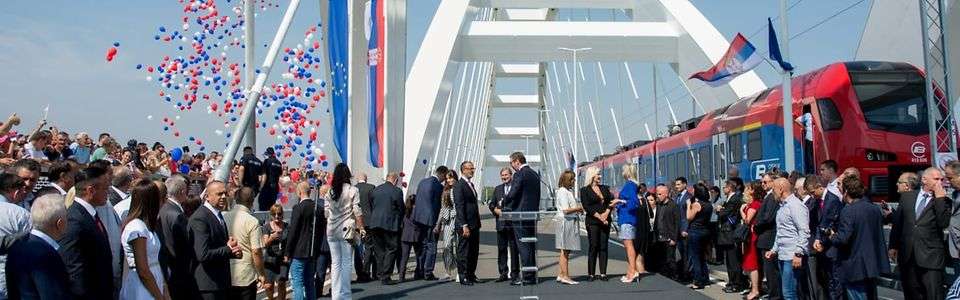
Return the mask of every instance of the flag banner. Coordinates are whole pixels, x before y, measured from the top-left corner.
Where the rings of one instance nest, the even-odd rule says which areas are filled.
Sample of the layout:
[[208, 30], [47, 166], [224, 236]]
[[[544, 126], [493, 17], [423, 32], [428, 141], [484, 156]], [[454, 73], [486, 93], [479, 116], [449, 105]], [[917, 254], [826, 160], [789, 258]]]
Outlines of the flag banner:
[[384, 145], [384, 111], [385, 101], [384, 78], [384, 59], [385, 33], [384, 0], [370, 0], [367, 4], [365, 15], [366, 19], [365, 33], [368, 41], [369, 91], [368, 95], [369, 105], [368, 129], [369, 133], [369, 157], [371, 165], [378, 168], [383, 167]]
[[[770, 59], [775, 60], [782, 69], [787, 72], [792, 72], [794, 68], [789, 62], [784, 61], [780, 49], [776, 33], [772, 24], [772, 19], [768, 18], [768, 31], [769, 53]], [[789, 43], [789, 37], [788, 40]]]
[[750, 71], [762, 61], [762, 57], [757, 52], [755, 47], [744, 37], [738, 33], [732, 42], [724, 55], [717, 64], [707, 70], [696, 73], [690, 76], [689, 79], [698, 79], [704, 81], [708, 86], [716, 87], [725, 84], [739, 75]]
[[349, 58], [348, 43], [348, 33], [349, 29], [348, 16], [348, 1], [340, 0], [329, 0], [328, 33], [329, 66], [332, 77], [330, 96], [332, 104], [333, 134], [333, 142], [342, 162], [347, 162], [348, 150], [348, 112], [349, 108], [348, 89], [348, 62]]

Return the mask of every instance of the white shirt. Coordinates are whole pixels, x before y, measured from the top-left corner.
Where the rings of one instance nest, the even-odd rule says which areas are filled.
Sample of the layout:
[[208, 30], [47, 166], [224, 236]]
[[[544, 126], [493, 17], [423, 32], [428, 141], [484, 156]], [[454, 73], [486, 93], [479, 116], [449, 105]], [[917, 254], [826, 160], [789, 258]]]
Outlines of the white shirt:
[[50, 186], [51, 186], [58, 190], [61, 196], [68, 194], [66, 193], [68, 192], [64, 190], [64, 189], [54, 182], [49, 182]]
[[36, 150], [32, 142], [31, 142], [24, 144], [24, 158], [28, 158], [40, 160], [48, 160], [48, 157], [44, 154], [42, 150]]
[[117, 214], [120, 218], [122, 220], [126, 219], [127, 214], [128, 214], [131, 204], [131, 198], [133, 198], [128, 196], [123, 199], [123, 200], [119, 202], [115, 205], [113, 207]]
[[97, 213], [95, 209], [90, 203], [83, 199], [79, 197], [75, 197], [75, 203], [79, 203], [92, 217], [96, 217]]
[[31, 234], [40, 238], [53, 248], [54, 250], [58, 250], [59, 248], [59, 244], [51, 237], [45, 233], [36, 229], [34, 229], [30, 231]]
[[839, 178], [836, 178], [827, 185], [827, 191], [833, 194], [838, 197], [842, 201], [843, 197], [839, 190]]
[[128, 194], [120, 190], [114, 186], [111, 185], [110, 188], [114, 190], [119, 195], [121, 199], [124, 199], [128, 197]]
[[178, 202], [175, 200], [171, 198], [168, 198], [167, 200], [176, 206], [182, 212], [184, 211], [182, 205]]
[[203, 206], [210, 210], [214, 215], [220, 221], [221, 225], [225, 226], [225, 222], [222, 218], [221, 220], [222, 214], [220, 214], [220, 210], [214, 207], [208, 202], [204, 201], [204, 202]]

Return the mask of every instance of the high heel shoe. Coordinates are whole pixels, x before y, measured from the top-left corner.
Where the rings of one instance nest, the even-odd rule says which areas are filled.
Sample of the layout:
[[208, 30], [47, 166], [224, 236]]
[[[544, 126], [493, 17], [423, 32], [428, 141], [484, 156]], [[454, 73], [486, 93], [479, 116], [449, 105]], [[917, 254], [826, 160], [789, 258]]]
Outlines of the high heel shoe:
[[558, 278], [558, 281], [563, 284], [570, 285], [577, 285], [580, 283], [575, 281], [574, 281], [571, 279], [562, 278]]
[[755, 295], [752, 296], [752, 298], [749, 294], [744, 297], [744, 299], [749, 300], [756, 300], [760, 298], [760, 294], [759, 293]]
[[635, 274], [634, 276], [630, 277], [626, 276], [628, 275], [621, 276], [620, 281], [623, 283], [630, 283], [637, 280], [639, 278], [639, 274]]
[[557, 278], [556, 276], [556, 282], [562, 282], [562, 278], [558, 276]]

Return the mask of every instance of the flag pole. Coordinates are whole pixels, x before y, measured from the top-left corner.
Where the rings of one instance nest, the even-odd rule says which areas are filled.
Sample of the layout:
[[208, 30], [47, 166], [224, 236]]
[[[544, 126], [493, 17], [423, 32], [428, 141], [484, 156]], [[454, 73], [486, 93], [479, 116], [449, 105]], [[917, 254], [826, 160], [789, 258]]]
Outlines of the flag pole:
[[[782, 97], [783, 119], [784, 141], [784, 171], [791, 172], [795, 169], [795, 159], [793, 131], [792, 102], [792, 72], [787, 70], [782, 70], [783, 79], [782, 80]], [[779, 39], [782, 56], [783, 61], [790, 61], [789, 50], [789, 39], [787, 12], [787, 0], [780, 0], [780, 36], [783, 37]]]

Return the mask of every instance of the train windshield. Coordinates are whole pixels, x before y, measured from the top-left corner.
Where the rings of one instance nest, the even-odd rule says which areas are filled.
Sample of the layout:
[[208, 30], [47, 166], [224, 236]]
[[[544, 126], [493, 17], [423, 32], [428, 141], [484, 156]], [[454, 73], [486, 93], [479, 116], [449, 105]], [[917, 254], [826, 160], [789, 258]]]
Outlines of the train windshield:
[[921, 76], [916, 72], [850, 72], [852, 82], [867, 124], [872, 129], [912, 135], [918, 135], [925, 134], [929, 131], [927, 121], [928, 116], [926, 106], [924, 82]]

